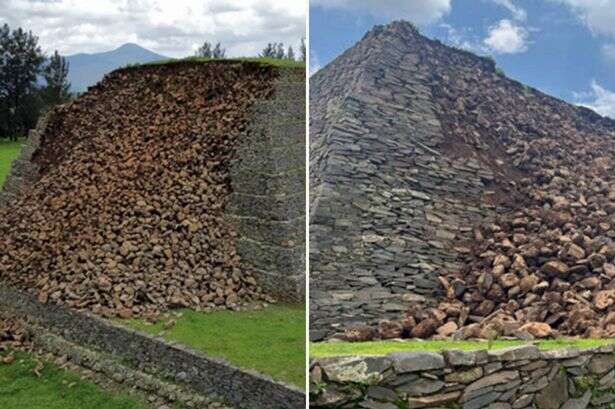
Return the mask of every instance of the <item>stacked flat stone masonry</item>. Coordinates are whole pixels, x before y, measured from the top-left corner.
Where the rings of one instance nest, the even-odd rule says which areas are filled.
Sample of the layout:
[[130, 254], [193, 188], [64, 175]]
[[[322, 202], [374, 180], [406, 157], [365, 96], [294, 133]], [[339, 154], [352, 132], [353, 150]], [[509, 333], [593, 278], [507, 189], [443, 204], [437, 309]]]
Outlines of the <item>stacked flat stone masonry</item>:
[[452, 243], [461, 239], [470, 239], [471, 224], [494, 216], [498, 208], [482, 199], [493, 193], [489, 188], [494, 176], [491, 170], [475, 160], [448, 158], [441, 148], [445, 137], [429, 85], [428, 72], [419, 60], [420, 43], [404, 42], [404, 38], [369, 32], [365, 39], [311, 78], [311, 152], [310, 167], [311, 201], [310, 205], [311, 259], [311, 324], [314, 340], [354, 323], [372, 323], [385, 318], [398, 318], [417, 298], [432, 297], [440, 291], [436, 272], [458, 268], [458, 252]]
[[39, 121], [36, 128], [30, 131], [27, 139], [22, 145], [19, 157], [12, 162], [11, 170], [0, 191], [0, 206], [4, 206], [12, 200], [21, 194], [22, 189], [26, 188], [38, 178], [39, 174], [39, 170], [38, 165], [31, 160], [33, 153], [39, 148], [41, 134], [44, 130], [48, 118], [44, 116]]
[[540, 351], [534, 344], [510, 348], [465, 352], [457, 350], [448, 350], [441, 353], [421, 352], [398, 352], [379, 357], [347, 357], [320, 359], [311, 364], [311, 408], [416, 409], [420, 408], [505, 409], [563, 409], [612, 408], [615, 403], [615, 344], [584, 350], [569, 348]]
[[537, 174], [541, 170], [524, 166], [524, 158], [532, 155], [528, 150], [508, 149], [511, 144], [530, 146], [539, 138], [573, 143], [597, 139], [609, 144], [615, 129], [615, 123], [594, 113], [548, 96], [501, 75], [492, 61], [423, 37], [408, 22], [395, 22], [385, 26], [377, 26], [358, 43], [310, 78], [310, 118], [310, 224], [311, 324], [313, 341], [327, 338], [355, 324], [377, 325], [380, 320], [402, 318], [405, 312], [419, 305], [430, 308], [443, 299], [440, 277], [461, 271], [471, 263], [479, 226], [489, 225], [498, 217], [522, 206], [529, 198], [520, 187], [519, 180]]
[[236, 244], [237, 250], [244, 263], [249, 263], [257, 274], [259, 283], [269, 293], [280, 299], [294, 301], [305, 299], [305, 111], [305, 79], [303, 70], [282, 70], [273, 85], [273, 97], [256, 104], [250, 130], [240, 142], [236, 152], [236, 160], [231, 166], [232, 193], [226, 210], [227, 216], [237, 233]]
[[42, 333], [59, 337], [54, 343], [69, 343], [93, 351], [95, 356], [118, 359], [129, 368], [148, 374], [155, 378], [177, 384], [203, 396], [208, 396], [225, 402], [233, 407], [251, 409], [269, 408], [290, 409], [297, 409], [305, 407], [305, 392], [299, 388], [276, 381], [255, 371], [241, 369], [220, 358], [211, 357], [182, 345], [168, 342], [162, 338], [149, 335], [92, 315], [79, 312], [57, 305], [40, 303], [30, 295], [0, 284], [0, 309], [4, 315], [15, 317], [27, 321], [27, 327], [34, 330], [38, 327], [42, 329], [35, 337], [35, 341], [40, 346], [55, 353], [61, 352], [51, 344], [45, 344], [48, 336], [41, 338]]

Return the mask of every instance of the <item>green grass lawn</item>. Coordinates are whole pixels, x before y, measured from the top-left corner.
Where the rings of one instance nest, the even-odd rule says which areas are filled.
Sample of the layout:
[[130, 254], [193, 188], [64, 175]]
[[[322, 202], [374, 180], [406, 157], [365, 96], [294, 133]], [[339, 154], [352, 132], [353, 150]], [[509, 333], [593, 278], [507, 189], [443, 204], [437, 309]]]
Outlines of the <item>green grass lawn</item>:
[[77, 374], [69, 370], [61, 369], [53, 364], [47, 362], [40, 371], [40, 377], [35, 374], [34, 370], [37, 366], [37, 362], [29, 355], [25, 353], [16, 353], [14, 362], [10, 364], [0, 363], [0, 408], [5, 409], [140, 409], [147, 408], [142, 403], [124, 393], [111, 393], [103, 390], [92, 382], [83, 379]]
[[12, 142], [3, 140], [0, 140], [0, 187], [4, 184], [4, 180], [8, 175], [10, 171], [13, 160], [16, 159], [19, 154], [23, 141]]
[[[485, 341], [384, 341], [351, 343], [345, 342], [323, 342], [310, 344], [310, 357], [315, 358], [356, 355], [384, 355], [392, 352], [413, 351], [428, 351], [435, 352], [447, 349], [469, 350], [503, 348], [518, 345], [527, 344], [527, 341], [505, 340], [496, 340], [491, 342]], [[541, 349], [550, 349], [566, 347], [589, 348], [615, 343], [615, 339], [593, 339], [559, 338], [560, 339], [545, 340], [534, 342]]]
[[129, 65], [129, 67], [134, 67], [152, 65], [162, 65], [178, 63], [189, 61], [206, 63], [216, 61], [252, 62], [284, 68], [305, 68], [306, 67], [304, 62], [284, 59], [278, 59], [267, 57], [260, 57], [228, 58], [220, 59], [201, 57], [186, 57], [188, 58], [159, 60], [142, 64]]
[[134, 319], [122, 321], [132, 327], [151, 334], [162, 335], [165, 339], [183, 344], [214, 357], [221, 357], [242, 368], [253, 369], [279, 380], [293, 384], [301, 388], [305, 388], [305, 311], [303, 305], [292, 305], [276, 304], [259, 311], [243, 311], [239, 312], [223, 311], [204, 313], [187, 310], [180, 310], [181, 316], [176, 318], [172, 312], [169, 316], [177, 322], [170, 329], [164, 330], [165, 324], [169, 319], [163, 320], [153, 325], [143, 321]]

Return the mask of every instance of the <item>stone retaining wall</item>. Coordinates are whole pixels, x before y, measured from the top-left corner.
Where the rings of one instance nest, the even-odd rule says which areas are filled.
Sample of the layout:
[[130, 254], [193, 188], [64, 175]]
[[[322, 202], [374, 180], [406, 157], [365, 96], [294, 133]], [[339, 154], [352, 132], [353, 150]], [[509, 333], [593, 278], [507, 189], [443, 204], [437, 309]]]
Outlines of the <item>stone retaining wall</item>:
[[41, 304], [32, 296], [0, 285], [0, 310], [18, 317], [58, 335], [71, 342], [116, 357], [145, 372], [152, 373], [185, 385], [202, 395], [221, 397], [231, 405], [239, 408], [256, 409], [265, 408], [296, 409], [305, 407], [305, 393], [297, 387], [287, 385], [255, 372], [241, 369], [232, 365], [221, 359], [208, 357], [202, 353], [119, 325], [88, 314], [80, 313], [54, 304]]
[[582, 350], [571, 348], [542, 351], [532, 345], [500, 349], [466, 352], [451, 350], [440, 353], [420, 352], [399, 352], [379, 357], [350, 357], [319, 359], [312, 363], [310, 379], [310, 406], [316, 408], [414, 409], [418, 408], [507, 409], [564, 409], [615, 408], [615, 344], [592, 349]]
[[257, 103], [250, 131], [239, 143], [236, 154], [237, 161], [231, 166], [231, 176], [233, 191], [226, 211], [228, 219], [234, 226], [238, 235], [236, 243], [238, 253], [244, 262], [253, 267], [261, 284], [267, 292], [281, 300], [298, 301], [305, 299], [305, 150], [306, 146], [305, 125], [306, 100], [304, 70], [282, 69], [273, 86], [274, 94], [272, 98]]
[[4, 206], [10, 201], [19, 196], [25, 188], [29, 186], [37, 180], [39, 176], [39, 169], [37, 165], [31, 161], [33, 153], [38, 149], [41, 139], [41, 135], [45, 128], [50, 114], [47, 114], [40, 118], [35, 129], [30, 130], [27, 140], [22, 145], [20, 155], [17, 159], [13, 161], [10, 172], [0, 190], [0, 206]]

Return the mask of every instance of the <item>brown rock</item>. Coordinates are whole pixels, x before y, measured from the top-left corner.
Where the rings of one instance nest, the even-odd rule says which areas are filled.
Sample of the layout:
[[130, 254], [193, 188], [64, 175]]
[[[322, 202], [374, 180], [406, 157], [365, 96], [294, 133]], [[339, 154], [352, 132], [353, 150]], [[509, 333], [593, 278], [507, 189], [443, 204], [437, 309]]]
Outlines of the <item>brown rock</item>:
[[611, 306], [615, 303], [615, 290], [603, 290], [595, 293], [593, 302], [596, 307], [600, 310], [604, 310]]
[[390, 339], [401, 338], [403, 333], [404, 329], [401, 323], [393, 321], [385, 320], [379, 321], [378, 332], [381, 339]]
[[411, 336], [414, 338], [419, 338], [426, 339], [432, 336], [436, 331], [438, 327], [438, 323], [435, 319], [429, 318], [424, 320], [423, 320], [416, 325], [411, 331]]
[[566, 264], [561, 261], [557, 260], [553, 260], [543, 264], [542, 271], [550, 275], [557, 276], [565, 276], [569, 272], [569, 268]]
[[366, 325], [357, 325], [352, 327], [347, 328], [344, 332], [344, 339], [349, 342], [359, 342], [370, 341], [376, 338], [376, 333], [375, 329], [370, 326]]
[[439, 327], [436, 331], [439, 335], [444, 337], [448, 337], [454, 333], [458, 328], [457, 324], [454, 322], [450, 321]]
[[528, 322], [519, 328], [520, 331], [526, 332], [530, 334], [536, 338], [545, 338], [551, 336], [553, 333], [552, 329], [549, 324], [542, 322]]

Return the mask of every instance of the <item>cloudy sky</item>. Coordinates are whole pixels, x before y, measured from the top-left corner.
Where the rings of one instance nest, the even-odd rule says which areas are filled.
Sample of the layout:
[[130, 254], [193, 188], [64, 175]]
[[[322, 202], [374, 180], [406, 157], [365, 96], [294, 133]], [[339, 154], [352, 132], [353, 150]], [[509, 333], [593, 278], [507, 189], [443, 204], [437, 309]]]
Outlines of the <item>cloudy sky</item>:
[[220, 41], [226, 47], [228, 56], [252, 56], [258, 54], [267, 42], [283, 42], [287, 44], [298, 44], [301, 37], [305, 36], [305, 20], [307, 8], [305, 0], [239, 0], [0, 0], [0, 24], [7, 23], [13, 28], [20, 26], [39, 35], [41, 47], [47, 52], [57, 49], [63, 54], [68, 55], [83, 52], [90, 53], [110, 50], [128, 42], [136, 43], [160, 54], [171, 57], [180, 57], [193, 54], [198, 45], [205, 41], [215, 42]]
[[615, 118], [615, 0], [387, 0], [365, 0], [360, 2], [349, 0], [311, 0], [310, 12], [311, 71], [317, 70], [358, 40], [374, 25], [402, 18], [415, 22], [427, 36], [439, 39], [446, 43], [465, 48], [477, 53], [492, 55], [508, 76], [568, 101], [589, 106], [601, 113]]

